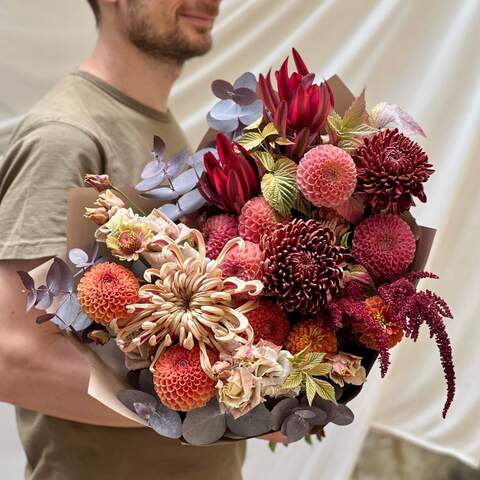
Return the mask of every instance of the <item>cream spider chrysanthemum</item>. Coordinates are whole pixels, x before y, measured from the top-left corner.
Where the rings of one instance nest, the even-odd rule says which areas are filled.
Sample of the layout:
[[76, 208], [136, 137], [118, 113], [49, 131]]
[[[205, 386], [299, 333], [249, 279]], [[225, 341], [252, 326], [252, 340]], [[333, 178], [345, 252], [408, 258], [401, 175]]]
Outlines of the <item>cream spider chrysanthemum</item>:
[[[114, 321], [113, 326], [117, 333], [117, 343], [123, 352], [130, 352], [147, 343], [155, 351], [151, 369], [165, 348], [177, 340], [185, 348], [192, 349], [195, 344], [199, 345], [201, 354], [200, 358], [202, 368], [209, 376], [214, 377], [206, 349], [206, 345], [221, 353], [231, 353], [242, 343], [252, 342], [253, 338], [253, 331], [245, 314], [257, 307], [255, 300], [250, 300], [238, 306], [232, 295], [243, 293], [248, 293], [253, 297], [260, 295], [264, 285], [258, 280], [244, 281], [236, 277], [222, 278], [222, 272], [219, 266], [227, 253], [235, 246], [243, 247], [243, 240], [239, 238], [229, 240], [215, 261], [206, 258], [204, 238], [198, 230], [191, 230], [192, 236], [196, 241], [196, 250], [186, 243], [182, 246], [166, 236], [162, 239], [165, 243], [161, 253], [166, 260], [160, 267], [147, 269], [143, 277], [148, 282], [139, 289], [139, 297], [146, 302], [128, 306], [129, 311], [135, 314], [132, 320], [126, 325], [120, 328]], [[242, 332], [246, 333], [246, 339], [240, 336]]]

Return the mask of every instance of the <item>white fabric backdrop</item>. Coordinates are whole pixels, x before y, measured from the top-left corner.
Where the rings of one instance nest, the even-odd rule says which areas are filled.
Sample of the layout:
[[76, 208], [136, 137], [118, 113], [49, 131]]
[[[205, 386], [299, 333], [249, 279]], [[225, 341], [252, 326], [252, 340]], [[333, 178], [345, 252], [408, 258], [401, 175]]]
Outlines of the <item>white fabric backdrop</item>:
[[[448, 327], [454, 344], [458, 378], [457, 398], [447, 419], [443, 422], [440, 415], [444, 395], [442, 375], [434, 344], [423, 337], [417, 345], [403, 344], [396, 349], [393, 368], [381, 384], [375, 371], [363, 393], [351, 406], [358, 413], [355, 424], [347, 428], [332, 428], [324, 445], [311, 448], [303, 444], [295, 444], [276, 454], [275, 463], [264, 441], [251, 441], [244, 476], [248, 480], [267, 475], [282, 480], [293, 476], [306, 480], [324, 478], [347, 480], [370, 423], [433, 449], [449, 453], [473, 465], [480, 464], [480, 421], [475, 413], [479, 403], [478, 366], [480, 358], [475, 340], [479, 338], [480, 326], [477, 320], [480, 258], [476, 249], [476, 239], [480, 233], [478, 180], [480, 172], [477, 153], [480, 149], [480, 77], [480, 3], [476, 0], [356, 0], [224, 0], [221, 15], [215, 30], [215, 47], [209, 55], [189, 63], [174, 91], [172, 107], [195, 145], [205, 129], [204, 115], [214, 101], [209, 89], [210, 82], [216, 78], [234, 79], [248, 69], [257, 73], [279, 65], [293, 45], [301, 52], [312, 71], [325, 78], [337, 72], [355, 93], [367, 86], [367, 100], [371, 106], [382, 100], [400, 104], [421, 123], [429, 137], [422, 142], [437, 170], [427, 186], [429, 203], [414, 212], [421, 223], [440, 228], [428, 267], [441, 275], [441, 280], [427, 284], [449, 300], [456, 318]], [[85, 1], [46, 0], [38, 1], [1, 0], [0, 8], [0, 149], [17, 118], [65, 72], [75, 67], [87, 53], [94, 39], [93, 23]], [[8, 479], [21, 479], [22, 455], [14, 439], [10, 407], [0, 408], [0, 444], [10, 448], [0, 448], [0, 465], [12, 465]]]

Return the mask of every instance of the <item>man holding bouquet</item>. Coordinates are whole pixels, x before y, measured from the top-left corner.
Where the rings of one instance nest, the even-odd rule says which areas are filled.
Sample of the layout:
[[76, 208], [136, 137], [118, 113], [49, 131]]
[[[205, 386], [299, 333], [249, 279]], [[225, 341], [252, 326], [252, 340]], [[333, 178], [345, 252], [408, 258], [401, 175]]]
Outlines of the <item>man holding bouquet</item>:
[[109, 174], [116, 185], [124, 185], [139, 177], [144, 164], [148, 161], [153, 135], [158, 135], [165, 141], [169, 155], [176, 153], [186, 146], [184, 135], [167, 107], [169, 93], [186, 59], [207, 53], [211, 46], [211, 29], [218, 12], [220, 0], [88, 0], [98, 23], [98, 41], [92, 54], [78, 70], [68, 75], [42, 100], [33, 108], [14, 133], [0, 164], [0, 221], [2, 236], [0, 247], [0, 314], [3, 330], [0, 340], [0, 361], [1, 367], [0, 400], [16, 405], [19, 432], [27, 457], [26, 478], [31, 480], [138, 479], [239, 479], [246, 446], [243, 442], [205, 448], [183, 447], [179, 442], [162, 438], [150, 429], [142, 428], [109, 410], [87, 394], [89, 366], [75, 347], [48, 322], [41, 326], [35, 324], [35, 314], [25, 314], [25, 300], [16, 274], [16, 270], [30, 270], [52, 256], [62, 254], [66, 247], [67, 194], [69, 189], [81, 186], [85, 173]]

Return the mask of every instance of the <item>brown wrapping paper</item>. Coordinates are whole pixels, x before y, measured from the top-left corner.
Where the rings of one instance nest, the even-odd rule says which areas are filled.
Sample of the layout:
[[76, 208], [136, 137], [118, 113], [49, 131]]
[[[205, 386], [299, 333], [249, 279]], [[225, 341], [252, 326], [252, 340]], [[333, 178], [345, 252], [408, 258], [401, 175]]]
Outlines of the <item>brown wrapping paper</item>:
[[[84, 354], [90, 366], [90, 377], [88, 392], [92, 397], [119, 414], [142, 425], [146, 425], [145, 421], [122, 404], [117, 397], [117, 393], [124, 388], [129, 388], [125, 380], [127, 370], [124, 366], [122, 353], [117, 349], [113, 341], [103, 347], [81, 344], [73, 335], [68, 335], [77, 348]], [[89, 252], [94, 242], [94, 233], [97, 227], [93, 222], [83, 217], [85, 207], [91, 207], [99, 194], [94, 189], [88, 188], [78, 188], [70, 191], [68, 201], [67, 238], [68, 249], [79, 248]], [[424, 268], [430, 252], [435, 234], [435, 230], [427, 227], [420, 227], [420, 238], [418, 242], [416, 255], [411, 269], [420, 271]], [[353, 101], [354, 96], [336, 74], [328, 80], [335, 97], [335, 110], [342, 115]], [[146, 199], [139, 196], [131, 187], [122, 189], [136, 204], [147, 211], [159, 206], [158, 201]], [[37, 285], [45, 283], [46, 274], [51, 263], [49, 261], [30, 272]], [[209, 130], [203, 139], [199, 148], [209, 144], [215, 137], [215, 131]], [[66, 255], [61, 256], [64, 260]]]

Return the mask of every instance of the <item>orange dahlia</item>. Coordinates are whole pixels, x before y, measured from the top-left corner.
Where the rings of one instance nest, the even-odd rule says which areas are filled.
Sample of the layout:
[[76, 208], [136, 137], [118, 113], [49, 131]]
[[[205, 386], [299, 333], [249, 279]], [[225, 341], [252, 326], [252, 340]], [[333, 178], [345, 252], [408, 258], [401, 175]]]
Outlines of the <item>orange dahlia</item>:
[[[189, 411], [204, 406], [215, 394], [215, 387], [216, 381], [208, 377], [202, 368], [200, 358], [200, 349], [198, 345], [194, 346], [191, 350], [187, 350], [178, 343], [163, 352], [154, 366], [154, 380], [155, 390], [161, 401], [167, 407], [177, 411]], [[218, 360], [218, 356], [210, 349], [206, 349], [211, 365]]]
[[282, 346], [286, 339], [290, 328], [286, 313], [278, 306], [271, 302], [265, 301], [261, 301], [257, 308], [247, 313], [246, 315], [254, 332], [254, 343], [256, 343], [262, 339], [274, 343], [275, 345]]
[[[397, 344], [403, 337], [403, 329], [392, 321], [389, 310], [389, 307], [380, 296], [374, 296], [366, 299], [364, 302], [368, 310], [371, 314], [374, 320], [381, 324], [388, 337], [388, 348], [391, 348]], [[354, 330], [361, 333], [360, 340], [363, 344], [372, 349], [378, 350], [378, 348], [375, 333], [365, 325], [353, 322], [352, 326]]]
[[95, 322], [107, 325], [114, 319], [126, 319], [129, 315], [125, 306], [138, 302], [139, 298], [138, 293], [140, 286], [138, 281], [134, 274], [124, 267], [113, 263], [101, 263], [91, 268], [82, 278], [79, 283], [77, 290], [78, 301], [83, 311]]
[[335, 354], [337, 351], [337, 339], [334, 332], [324, 327], [316, 320], [304, 320], [294, 325], [290, 331], [285, 344], [286, 349], [295, 354], [308, 347], [310, 351]]

